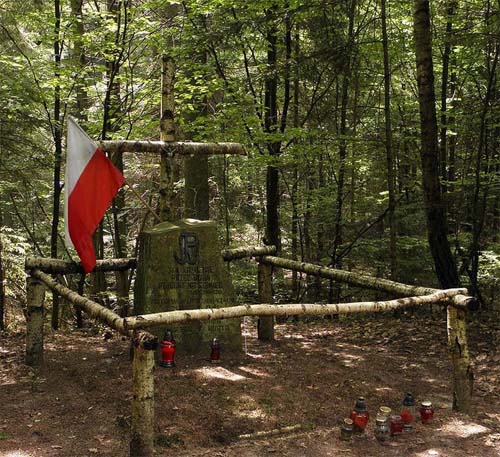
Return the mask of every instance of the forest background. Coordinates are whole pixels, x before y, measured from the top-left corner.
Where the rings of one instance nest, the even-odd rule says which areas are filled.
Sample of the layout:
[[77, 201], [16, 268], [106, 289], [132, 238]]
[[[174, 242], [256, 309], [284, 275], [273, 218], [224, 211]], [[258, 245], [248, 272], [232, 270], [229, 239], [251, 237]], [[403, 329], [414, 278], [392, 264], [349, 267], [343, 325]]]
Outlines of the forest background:
[[[64, 246], [62, 208], [65, 150], [65, 126], [68, 114], [74, 116], [94, 139], [159, 139], [162, 63], [167, 59], [175, 64], [175, 135], [178, 140], [239, 142], [245, 145], [249, 157], [222, 156], [176, 164], [171, 217], [198, 215], [209, 208], [195, 208], [185, 181], [207, 176], [210, 217], [218, 222], [222, 243], [231, 247], [262, 242], [276, 245], [285, 257], [373, 274], [406, 283], [446, 287], [459, 281], [479, 297], [486, 310], [497, 304], [500, 272], [500, 110], [499, 99], [500, 2], [488, 0], [441, 0], [431, 2], [430, 27], [425, 27], [427, 1], [343, 0], [278, 1], [190, 0], [181, 3], [155, 0], [0, 0], [0, 284], [0, 327], [15, 325], [14, 317], [21, 308], [25, 293], [24, 258], [29, 255], [69, 259], [76, 256]], [[139, 230], [157, 223], [128, 189], [122, 189], [99, 229], [96, 242], [100, 257], [134, 257]], [[158, 156], [128, 154], [111, 156], [130, 184], [156, 209], [161, 167]], [[313, 301], [352, 301], [355, 291], [295, 275], [279, 278], [289, 299]], [[118, 293], [106, 293], [106, 303], [127, 313], [131, 278], [116, 277]], [[233, 280], [241, 294], [254, 294], [255, 274], [233, 268]], [[94, 293], [107, 289], [96, 277], [89, 285]], [[431, 108], [426, 125], [419, 113]], [[59, 310], [52, 318], [53, 328], [59, 325]], [[442, 251], [450, 264], [439, 263]], [[432, 50], [426, 44], [432, 35]]]

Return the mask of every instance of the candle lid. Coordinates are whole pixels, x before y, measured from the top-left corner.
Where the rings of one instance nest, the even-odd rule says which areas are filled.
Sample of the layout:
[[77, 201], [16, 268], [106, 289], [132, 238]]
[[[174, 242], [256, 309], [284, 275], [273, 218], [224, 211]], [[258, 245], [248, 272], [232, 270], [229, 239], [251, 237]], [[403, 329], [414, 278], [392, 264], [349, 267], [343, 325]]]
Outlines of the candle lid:
[[424, 401], [421, 404], [422, 407], [432, 407], [432, 405], [431, 401], [426, 401], [428, 400]]
[[415, 400], [412, 394], [407, 392], [403, 401], [403, 405], [408, 406], [414, 406], [415, 402]]
[[169, 329], [167, 329], [164, 334], [163, 342], [164, 341], [170, 341], [170, 342], [174, 341], [173, 334], [171, 330]]
[[365, 411], [367, 411], [367, 408], [366, 403], [364, 397], [359, 397], [356, 402], [355, 406], [355, 410], [360, 412]]
[[349, 418], [346, 418], [343, 420], [344, 424], [345, 425], [352, 426], [353, 424], [353, 420]]
[[389, 415], [392, 411], [393, 410], [389, 407], [385, 406], [381, 406], [379, 409], [379, 412], [385, 415]]

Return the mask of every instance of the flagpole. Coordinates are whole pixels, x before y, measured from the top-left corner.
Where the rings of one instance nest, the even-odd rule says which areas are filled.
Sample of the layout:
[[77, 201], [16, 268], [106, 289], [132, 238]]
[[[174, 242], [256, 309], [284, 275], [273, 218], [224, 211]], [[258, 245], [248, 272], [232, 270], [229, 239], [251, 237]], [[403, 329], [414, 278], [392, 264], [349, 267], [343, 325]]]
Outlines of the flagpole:
[[136, 189], [134, 189], [132, 185], [126, 180], [125, 180], [124, 184], [128, 186], [128, 187], [134, 194], [148, 211], [154, 216], [156, 220], [160, 223], [162, 222], [159, 216], [143, 198]]

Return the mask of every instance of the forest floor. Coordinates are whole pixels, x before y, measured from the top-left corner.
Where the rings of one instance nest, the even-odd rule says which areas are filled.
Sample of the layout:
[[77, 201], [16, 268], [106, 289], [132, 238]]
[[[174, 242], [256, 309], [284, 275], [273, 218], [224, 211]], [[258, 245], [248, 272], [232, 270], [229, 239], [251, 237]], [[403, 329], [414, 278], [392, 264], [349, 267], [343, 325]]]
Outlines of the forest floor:
[[[248, 319], [244, 326], [245, 355], [239, 360], [223, 358], [217, 367], [205, 360], [178, 358], [175, 370], [157, 368], [155, 373], [157, 456], [288, 456], [292, 457], [353, 456], [474, 456], [481, 457], [500, 456], [500, 365], [498, 316], [486, 321], [482, 317], [470, 324], [470, 342], [475, 371], [474, 411], [469, 417], [451, 411], [451, 369], [446, 346], [445, 315], [418, 317], [406, 314], [400, 320], [388, 315], [351, 318], [339, 321], [316, 320], [279, 324], [276, 328], [276, 342], [268, 344], [256, 340], [254, 321]], [[38, 373], [23, 365], [24, 335], [22, 331], [2, 335], [0, 342], [0, 457], [64, 457], [127, 456], [130, 424], [131, 372], [128, 343], [116, 335], [106, 341], [94, 328], [83, 331], [59, 332], [46, 335], [45, 367]], [[435, 421], [425, 425], [417, 423], [414, 433], [399, 436], [381, 445], [373, 436], [373, 418], [378, 407], [384, 404], [398, 410], [405, 392], [412, 392], [419, 402], [428, 398], [435, 407]], [[339, 424], [349, 413], [358, 395], [366, 397], [372, 416], [365, 435], [346, 442], [339, 439]], [[245, 438], [240, 435], [286, 427], [299, 425], [301, 430], [265, 438]]]

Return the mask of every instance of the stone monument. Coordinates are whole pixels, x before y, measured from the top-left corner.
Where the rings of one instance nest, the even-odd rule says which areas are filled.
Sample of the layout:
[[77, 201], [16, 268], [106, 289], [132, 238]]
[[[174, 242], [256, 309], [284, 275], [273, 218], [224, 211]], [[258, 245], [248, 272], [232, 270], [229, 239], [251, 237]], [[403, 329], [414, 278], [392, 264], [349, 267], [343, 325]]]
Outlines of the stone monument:
[[[215, 222], [190, 219], [183, 219], [176, 222], [163, 222], [140, 234], [137, 274], [134, 293], [136, 315], [185, 309], [216, 308], [235, 305], [231, 281], [228, 269], [223, 261], [217, 237]], [[224, 353], [238, 354], [241, 350], [241, 338], [240, 319], [230, 319], [211, 321], [198, 321], [168, 326], [173, 332], [178, 353], [206, 356], [210, 355], [210, 345], [213, 338], [218, 337]], [[161, 339], [166, 328], [155, 328], [154, 333]]]

